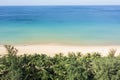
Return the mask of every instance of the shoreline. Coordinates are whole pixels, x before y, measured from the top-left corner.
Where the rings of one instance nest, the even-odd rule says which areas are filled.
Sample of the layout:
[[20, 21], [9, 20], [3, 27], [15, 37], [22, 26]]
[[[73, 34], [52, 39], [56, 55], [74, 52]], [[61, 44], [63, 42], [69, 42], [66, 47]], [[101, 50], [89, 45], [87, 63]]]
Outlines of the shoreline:
[[[101, 54], [103, 56], [107, 56], [110, 49], [116, 49], [116, 53], [115, 56], [119, 55], [120, 51], [120, 46], [81, 46], [75, 45], [77, 46], [73, 45], [65, 45], [51, 44], [37, 44], [39, 45], [34, 44], [30, 45], [32, 44], [27, 45], [29, 44], [25, 45], [26, 44], [22, 45], [13, 45], [14, 47], [18, 49], [18, 55], [29, 54], [36, 54], [34, 53], [41, 54], [47, 54], [49, 56], [54, 56], [54, 55], [59, 53], [63, 53], [63, 55], [66, 55], [71, 52], [78, 53], [76, 52], [81, 52], [82, 55], [85, 55], [87, 53], [91, 53], [91, 54], [95, 52], [97, 52]], [[0, 55], [2, 55], [7, 54], [6, 49], [5, 50], [4, 45], [0, 45]]]

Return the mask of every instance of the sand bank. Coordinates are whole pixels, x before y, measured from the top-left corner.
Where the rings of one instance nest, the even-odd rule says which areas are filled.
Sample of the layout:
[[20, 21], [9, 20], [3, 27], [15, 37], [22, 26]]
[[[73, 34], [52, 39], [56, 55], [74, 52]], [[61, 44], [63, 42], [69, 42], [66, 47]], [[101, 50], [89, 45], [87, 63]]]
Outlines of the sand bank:
[[[15, 47], [17, 48], [19, 52], [18, 51], [18, 55], [29, 54], [35, 54], [35, 53], [39, 54], [43, 53], [41, 54], [46, 54], [50, 56], [52, 56], [58, 53], [64, 53], [62, 54], [66, 55], [70, 52], [81, 52], [83, 54], [95, 52], [97, 52], [101, 53], [102, 56], [104, 56], [108, 55], [109, 50], [112, 49], [116, 49], [117, 51], [115, 55], [118, 55], [120, 52], [120, 46], [72, 46], [58, 45], [16, 45]], [[0, 48], [0, 55], [3, 55], [7, 53], [5, 48], [3, 48], [5, 47], [1, 45]]]

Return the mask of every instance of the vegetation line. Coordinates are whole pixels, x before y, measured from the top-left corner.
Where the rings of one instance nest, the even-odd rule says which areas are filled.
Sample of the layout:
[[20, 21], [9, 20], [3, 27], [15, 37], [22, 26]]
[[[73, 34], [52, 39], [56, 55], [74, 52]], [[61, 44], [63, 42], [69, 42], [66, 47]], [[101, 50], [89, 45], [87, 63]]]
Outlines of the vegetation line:
[[83, 56], [81, 53], [69, 53], [68, 56], [63, 56], [63, 53], [57, 54], [53, 57], [48, 56], [44, 54], [42, 54], [26, 55], [26, 54], [18, 56], [17, 55], [18, 50], [12, 46], [10, 45], [5, 45], [6, 51], [7, 49], [8, 54], [0, 57], [0, 80], [120, 80], [120, 56], [114, 56], [116, 52], [116, 50], [115, 49], [111, 49], [108, 56], [104, 57], [103, 57], [98, 53], [88, 54]]

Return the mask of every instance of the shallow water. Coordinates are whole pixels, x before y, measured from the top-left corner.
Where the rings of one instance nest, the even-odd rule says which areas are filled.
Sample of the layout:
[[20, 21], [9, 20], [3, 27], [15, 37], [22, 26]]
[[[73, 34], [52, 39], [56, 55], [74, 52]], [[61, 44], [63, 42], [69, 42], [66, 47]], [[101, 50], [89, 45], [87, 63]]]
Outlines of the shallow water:
[[0, 9], [0, 44], [44, 44], [53, 43], [60, 44], [87, 45], [120, 45], [120, 6], [1, 6]]

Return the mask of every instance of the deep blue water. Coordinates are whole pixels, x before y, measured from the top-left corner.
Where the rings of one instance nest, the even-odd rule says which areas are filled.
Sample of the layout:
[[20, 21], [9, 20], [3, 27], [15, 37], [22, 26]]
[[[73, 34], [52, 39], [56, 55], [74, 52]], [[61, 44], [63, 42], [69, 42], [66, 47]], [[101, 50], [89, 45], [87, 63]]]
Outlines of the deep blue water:
[[42, 44], [51, 43], [67, 44], [84, 45], [120, 45], [120, 6], [0, 6], [0, 44], [32, 44], [36, 43], [39, 44], [44, 43]]

